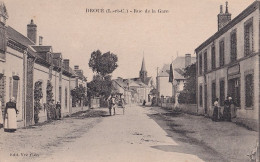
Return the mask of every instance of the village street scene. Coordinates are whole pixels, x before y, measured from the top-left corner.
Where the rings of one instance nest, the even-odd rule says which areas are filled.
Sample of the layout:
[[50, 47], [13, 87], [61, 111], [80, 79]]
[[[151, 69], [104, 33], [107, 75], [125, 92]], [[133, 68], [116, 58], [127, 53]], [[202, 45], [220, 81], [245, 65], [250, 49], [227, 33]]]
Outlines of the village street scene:
[[181, 2], [176, 0], [158, 2], [154, 0], [148, 1], [85, 1], [81, 0], [69, 1], [0, 0], [0, 162], [28, 162], [32, 161], [47, 162], [51, 161], [64, 162], [206, 162], [259, 162], [260, 72], [260, 0], [245, 1], [241, 0], [204, 0], [197, 2], [190, 0]]

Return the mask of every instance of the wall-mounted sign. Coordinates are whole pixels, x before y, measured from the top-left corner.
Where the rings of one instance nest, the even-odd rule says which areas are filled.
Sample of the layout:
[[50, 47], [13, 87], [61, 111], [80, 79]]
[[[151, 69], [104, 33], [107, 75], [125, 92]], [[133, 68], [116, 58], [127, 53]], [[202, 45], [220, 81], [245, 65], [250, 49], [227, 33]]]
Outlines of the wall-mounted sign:
[[237, 64], [233, 66], [228, 68], [228, 75], [235, 75], [240, 73], [240, 66], [241, 65]]

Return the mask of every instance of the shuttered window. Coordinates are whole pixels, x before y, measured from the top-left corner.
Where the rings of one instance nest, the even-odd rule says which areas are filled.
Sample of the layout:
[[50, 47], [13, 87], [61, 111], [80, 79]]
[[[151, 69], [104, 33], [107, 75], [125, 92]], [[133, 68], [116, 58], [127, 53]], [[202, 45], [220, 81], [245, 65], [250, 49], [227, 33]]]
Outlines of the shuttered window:
[[214, 104], [214, 102], [216, 99], [216, 83], [214, 81], [212, 84], [212, 104]]
[[220, 58], [219, 56], [220, 67], [223, 66], [224, 66], [225, 62], [224, 57], [225, 53], [224, 55], [225, 51], [224, 46], [224, 41], [220, 41], [219, 46], [219, 54]]
[[247, 74], [245, 77], [245, 95], [246, 107], [252, 107], [253, 105], [254, 88], [253, 83], [253, 74]]
[[3, 26], [0, 25], [0, 57], [1, 59], [5, 59], [6, 44], [6, 36], [5, 32], [6, 32]]
[[213, 71], [216, 67], [216, 61], [215, 50], [215, 46], [212, 46], [211, 51], [211, 59], [212, 69]]
[[237, 60], [237, 36], [236, 32], [233, 32], [231, 35], [231, 62], [233, 62]]
[[250, 19], [245, 23], [244, 30], [244, 48], [245, 56], [246, 56], [252, 53], [253, 51], [253, 20], [252, 18]]

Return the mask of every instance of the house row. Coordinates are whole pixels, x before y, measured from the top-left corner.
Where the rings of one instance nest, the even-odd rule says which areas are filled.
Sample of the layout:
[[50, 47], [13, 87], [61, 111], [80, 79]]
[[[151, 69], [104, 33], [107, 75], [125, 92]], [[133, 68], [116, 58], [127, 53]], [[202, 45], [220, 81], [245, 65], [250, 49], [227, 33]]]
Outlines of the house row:
[[120, 93], [122, 97], [123, 95], [126, 102], [127, 103], [142, 103], [145, 101], [146, 103], [150, 103], [152, 100], [153, 95], [151, 92], [155, 87], [153, 83], [153, 81], [152, 77], [148, 77], [144, 58], [143, 58], [140, 72], [139, 73], [139, 77], [135, 78], [131, 78], [125, 79], [119, 77], [116, 79], [112, 80], [113, 84], [113, 86], [119, 95]]
[[[74, 66], [74, 71], [70, 66], [70, 60], [63, 58], [62, 53], [58, 52], [54, 52], [52, 46], [43, 45], [43, 37], [40, 36], [37, 45], [37, 26], [32, 19], [27, 26], [27, 36], [25, 36], [7, 24], [8, 16], [7, 10], [4, 3], [0, 3], [0, 99], [2, 103], [1, 107], [3, 112], [6, 103], [13, 97], [15, 98], [18, 111], [17, 120], [19, 128], [20, 127], [34, 124], [34, 101], [36, 88], [42, 90], [43, 95], [40, 101], [42, 108], [39, 113], [40, 121], [44, 121], [47, 120], [47, 113], [45, 105], [48, 95], [51, 95], [54, 104], [60, 101], [62, 109], [61, 110], [63, 116], [72, 112], [72, 101], [70, 91], [80, 84], [86, 87], [86, 77], [84, 77], [83, 72], [78, 66]], [[49, 89], [52, 88], [52, 94], [47, 94], [47, 89]]]
[[219, 98], [220, 105], [223, 109], [225, 99], [229, 96], [232, 98], [236, 107], [236, 120], [252, 128], [256, 129], [259, 122], [260, 92], [260, 76], [259, 72], [260, 64], [260, 1], [255, 1], [231, 21], [231, 15], [228, 10], [228, 3], [226, 3], [226, 7], [224, 12], [222, 6], [220, 6], [220, 12], [218, 15], [218, 31], [196, 48], [197, 74], [197, 93], [198, 113], [211, 116], [213, 111], [213, 103], [216, 98]]

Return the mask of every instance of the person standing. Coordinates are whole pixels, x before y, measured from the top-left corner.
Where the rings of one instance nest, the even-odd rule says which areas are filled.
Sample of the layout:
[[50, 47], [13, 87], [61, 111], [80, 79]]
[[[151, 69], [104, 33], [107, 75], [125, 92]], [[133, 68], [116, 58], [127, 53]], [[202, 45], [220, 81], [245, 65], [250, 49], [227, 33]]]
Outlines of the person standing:
[[227, 97], [227, 98], [224, 102], [223, 118], [223, 119], [227, 121], [231, 121], [231, 110], [232, 98], [228, 96]]
[[6, 103], [6, 106], [4, 114], [4, 120], [5, 118], [4, 125], [4, 131], [7, 132], [12, 132], [16, 131], [17, 127], [17, 123], [16, 114], [20, 113], [19, 112], [16, 107], [16, 104], [15, 99], [13, 96], [10, 101]]
[[61, 119], [61, 105], [59, 101], [57, 101], [56, 108], [56, 119]]
[[218, 121], [219, 119], [219, 106], [218, 99], [217, 97], [214, 103], [214, 109], [212, 119], [214, 121]]
[[114, 95], [112, 95], [111, 100], [111, 107], [113, 108], [114, 112], [113, 116], [114, 115], [116, 114], [115, 110], [116, 104], [116, 99]]
[[[0, 99], [0, 128], [4, 127], [3, 126], [3, 121], [2, 108], [2, 103]], [[1, 98], [1, 97], [0, 96], [0, 98]]]

